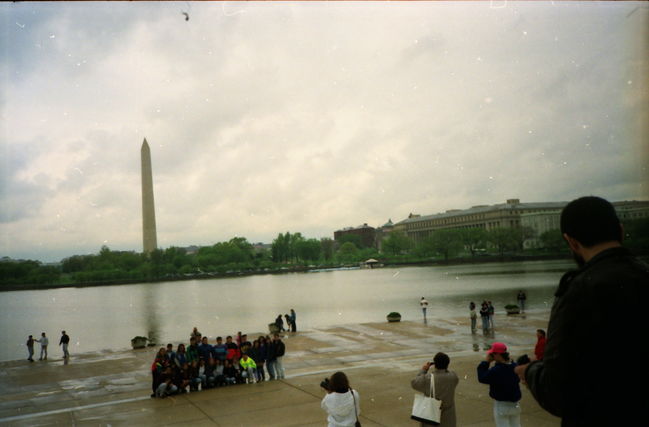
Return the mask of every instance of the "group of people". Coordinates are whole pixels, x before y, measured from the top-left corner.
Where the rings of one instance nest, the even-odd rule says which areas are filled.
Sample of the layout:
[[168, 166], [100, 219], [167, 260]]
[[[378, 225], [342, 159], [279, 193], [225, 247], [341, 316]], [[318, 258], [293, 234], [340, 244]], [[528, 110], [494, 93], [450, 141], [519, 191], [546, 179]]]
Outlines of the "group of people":
[[181, 343], [174, 352], [172, 343], [159, 349], [151, 366], [152, 378], [152, 397], [166, 397], [174, 394], [230, 385], [266, 381], [266, 370], [269, 380], [283, 379], [285, 375], [283, 359], [287, 348], [277, 332], [271, 337], [267, 335], [250, 342], [246, 334], [239, 332], [234, 340], [232, 336], [227, 336], [225, 342], [219, 335], [212, 346], [208, 341], [208, 337], [204, 336], [194, 327], [187, 347]]
[[[41, 332], [41, 337], [37, 339], [33, 338], [33, 335], [29, 335], [26, 344], [28, 351], [28, 361], [33, 362], [34, 350], [34, 346], [36, 342], [40, 343], [40, 356], [39, 360], [47, 360], [48, 354], [49, 338], [47, 337], [45, 332]], [[62, 331], [62, 335], [59, 342], [59, 346], [62, 346], [64, 360], [69, 358], [68, 346], [70, 338], [66, 333], [66, 331]]]
[[[479, 313], [482, 321], [482, 329], [484, 334], [486, 335], [494, 331], [495, 326], [494, 319], [495, 309], [491, 301], [483, 300], [480, 311]], [[476, 326], [477, 321], [476, 304], [471, 300], [469, 307], [470, 312], [471, 328], [472, 333], [475, 334], [477, 325]]]
[[290, 314], [285, 314], [284, 317], [286, 321], [286, 329], [284, 326], [284, 321], [281, 314], [278, 315], [274, 322], [278, 330], [278, 331], [282, 332], [286, 331], [287, 332], [297, 332], [296, 319], [296, 313], [294, 309], [290, 309]]

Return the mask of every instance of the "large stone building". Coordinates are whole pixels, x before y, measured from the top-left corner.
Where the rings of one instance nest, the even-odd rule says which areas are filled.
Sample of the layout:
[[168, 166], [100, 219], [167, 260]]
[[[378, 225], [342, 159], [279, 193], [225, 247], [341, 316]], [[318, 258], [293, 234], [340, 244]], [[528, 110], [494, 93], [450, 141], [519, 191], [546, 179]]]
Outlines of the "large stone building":
[[[487, 230], [498, 228], [527, 227], [531, 229], [533, 236], [524, 243], [526, 248], [538, 246], [538, 238], [543, 232], [559, 228], [559, 221], [561, 210], [568, 202], [543, 202], [521, 203], [519, 199], [508, 199], [506, 203], [474, 206], [468, 209], [454, 209], [441, 213], [422, 216], [411, 213], [407, 218], [394, 224], [393, 230], [399, 230], [405, 232], [413, 241], [417, 242], [430, 235], [436, 230], [445, 229], [480, 228]], [[621, 222], [649, 217], [649, 201], [621, 201], [613, 202]]]
[[366, 222], [365, 224], [355, 227], [349, 227], [338, 230], [334, 232], [334, 241], [339, 242], [345, 235], [353, 235], [358, 236], [360, 242], [362, 246], [368, 248], [376, 246], [376, 229], [370, 226]]
[[529, 213], [538, 213], [555, 212], [565, 206], [566, 202], [553, 202], [521, 203], [519, 199], [508, 199], [506, 203], [491, 205], [482, 205], [474, 206], [468, 209], [452, 209], [442, 213], [424, 216], [412, 214], [407, 218], [395, 224], [394, 229], [404, 231], [415, 243], [432, 234], [435, 230], [446, 229], [479, 228], [490, 230], [496, 228], [521, 227], [521, 215]]

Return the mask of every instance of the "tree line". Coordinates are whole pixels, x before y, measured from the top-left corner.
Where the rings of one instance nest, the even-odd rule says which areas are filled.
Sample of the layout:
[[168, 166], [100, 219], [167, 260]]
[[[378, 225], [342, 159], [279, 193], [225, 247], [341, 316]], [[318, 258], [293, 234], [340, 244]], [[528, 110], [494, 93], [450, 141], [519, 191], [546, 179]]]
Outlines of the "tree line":
[[[488, 231], [480, 228], [463, 229], [441, 229], [415, 242], [402, 231], [393, 231], [384, 238], [379, 248], [366, 246], [358, 235], [348, 234], [335, 241], [330, 238], [308, 238], [299, 233], [279, 233], [269, 249], [256, 247], [243, 237], [235, 237], [227, 241], [201, 247], [194, 253], [188, 253], [185, 248], [173, 247], [153, 250], [149, 255], [130, 251], [114, 251], [103, 245], [97, 254], [76, 255], [63, 259], [58, 265], [46, 265], [34, 260], [12, 260], [5, 258], [0, 262], [0, 285], [49, 285], [133, 282], [235, 274], [249, 274], [280, 271], [293, 268], [331, 267], [356, 264], [373, 257], [386, 264], [413, 262], [447, 261], [452, 259], [529, 254], [567, 255], [568, 251], [559, 230], [550, 230], [536, 237], [529, 228], [499, 228]], [[649, 255], [649, 218], [625, 222], [625, 246], [639, 255]], [[534, 248], [524, 248], [524, 242], [534, 236], [540, 244]]]

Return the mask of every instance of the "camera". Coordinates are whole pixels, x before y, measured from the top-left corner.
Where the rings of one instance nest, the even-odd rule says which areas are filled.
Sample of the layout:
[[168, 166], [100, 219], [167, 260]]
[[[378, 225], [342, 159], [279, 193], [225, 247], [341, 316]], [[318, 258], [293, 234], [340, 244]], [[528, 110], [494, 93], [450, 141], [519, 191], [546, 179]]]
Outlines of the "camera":
[[324, 388], [324, 389], [329, 391], [330, 389], [330, 385], [329, 378], [326, 378], [320, 383], [320, 387]]

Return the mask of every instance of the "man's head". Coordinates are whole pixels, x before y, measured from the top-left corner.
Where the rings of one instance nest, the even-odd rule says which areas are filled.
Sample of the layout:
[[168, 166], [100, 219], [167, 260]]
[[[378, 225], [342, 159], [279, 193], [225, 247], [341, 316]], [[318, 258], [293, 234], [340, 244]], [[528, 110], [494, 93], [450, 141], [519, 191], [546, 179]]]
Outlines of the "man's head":
[[434, 366], [435, 364], [436, 369], [442, 370], [446, 370], [448, 367], [450, 363], [450, 359], [448, 355], [442, 352], [438, 352], [434, 357], [433, 360]]
[[613, 205], [609, 202], [601, 198], [593, 196], [586, 196], [572, 201], [564, 207], [561, 214], [560, 225], [562, 234], [576, 240], [584, 247], [592, 247], [598, 244], [614, 241], [620, 243], [622, 242], [622, 228]]
[[217, 344], [221, 344], [222, 342], [222, 336], [221, 338], [220, 336], [216, 338], [216, 340]]
[[541, 329], [537, 329], [537, 336], [538, 338], [545, 337], [546, 337], [546, 333], [545, 330]]
[[170, 352], [173, 350], [173, 344], [169, 343], [167, 345], [167, 351]]

